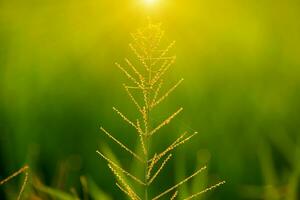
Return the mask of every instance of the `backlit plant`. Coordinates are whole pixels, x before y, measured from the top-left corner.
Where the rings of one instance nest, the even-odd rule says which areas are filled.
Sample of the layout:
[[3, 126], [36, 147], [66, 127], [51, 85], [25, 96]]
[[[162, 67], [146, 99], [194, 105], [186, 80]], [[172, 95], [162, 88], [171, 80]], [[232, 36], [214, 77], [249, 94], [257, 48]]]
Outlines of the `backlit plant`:
[[[184, 110], [180, 108], [160, 123], [154, 125], [152, 121], [152, 111], [161, 103], [182, 83], [183, 79], [181, 79], [173, 86], [163, 92], [162, 87], [164, 83], [164, 77], [174, 62], [176, 57], [169, 54], [170, 49], [174, 46], [175, 42], [171, 42], [166, 48], [161, 49], [161, 40], [165, 32], [161, 30], [161, 25], [149, 23], [147, 26], [138, 30], [132, 34], [133, 43], [128, 45], [139, 61], [139, 67], [129, 60], [125, 58], [126, 68], [116, 62], [116, 65], [126, 76], [131, 83], [123, 85], [126, 92], [138, 111], [139, 115], [136, 120], [132, 120], [114, 106], [113, 109], [124, 121], [134, 128], [137, 137], [139, 138], [140, 152], [135, 152], [118, 140], [108, 131], [101, 126], [100, 130], [123, 149], [133, 156], [143, 167], [143, 177], [138, 177], [134, 175], [117, 163], [101, 152], [97, 151], [100, 156], [107, 161], [108, 166], [117, 179], [116, 186], [132, 200], [157, 200], [168, 195], [171, 200], [178, 198], [178, 188], [197, 175], [202, 171], [206, 169], [206, 166], [199, 169], [178, 183], [164, 190], [158, 194], [152, 197], [149, 191], [155, 180], [165, 167], [172, 157], [172, 151], [179, 146], [185, 143], [195, 136], [197, 132], [192, 133], [184, 132], [167, 147], [161, 152], [152, 153], [151, 146], [152, 137], [157, 135], [161, 128], [167, 125], [179, 114]], [[222, 181], [197, 193], [192, 194], [184, 200], [192, 199], [196, 197], [225, 183], [226, 182]], [[137, 183], [143, 188], [144, 194], [138, 194], [136, 189], [127, 181], [127, 176]]]

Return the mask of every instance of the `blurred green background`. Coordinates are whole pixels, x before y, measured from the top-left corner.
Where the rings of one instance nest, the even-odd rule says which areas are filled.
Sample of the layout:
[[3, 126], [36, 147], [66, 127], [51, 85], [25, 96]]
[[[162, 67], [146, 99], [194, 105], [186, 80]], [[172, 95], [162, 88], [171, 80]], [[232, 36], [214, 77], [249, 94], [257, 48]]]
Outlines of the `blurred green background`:
[[[157, 0], [156, 4], [149, 6], [138, 0], [119, 1], [83, 0], [0, 0], [0, 180], [27, 163], [31, 166], [31, 173], [39, 178], [45, 185], [68, 192], [71, 187], [80, 188], [79, 176], [84, 175], [94, 182], [93, 188], [106, 193], [115, 199], [124, 199], [114, 186], [113, 179], [103, 160], [95, 153], [96, 149], [101, 149], [107, 144], [126, 166], [130, 166], [128, 156], [100, 133], [99, 126], [103, 125], [132, 148], [136, 141], [134, 135], [129, 133], [130, 129], [112, 112], [112, 106], [117, 106], [124, 112], [134, 116], [134, 108], [120, 85], [127, 80], [114, 65], [114, 61], [122, 62], [123, 58], [131, 55], [127, 44], [131, 42], [130, 33], [146, 24], [148, 15], [155, 21], [162, 23], [166, 33], [165, 41], [177, 40], [175, 51], [178, 58], [169, 75], [170, 84], [181, 77], [185, 78], [184, 84], [161, 106], [163, 116], [157, 116], [157, 121], [181, 105], [185, 108], [184, 113], [171, 124], [169, 130], [177, 134], [184, 129], [199, 131], [199, 136], [187, 145], [177, 150], [173, 167], [167, 173], [179, 181], [183, 175], [191, 173], [199, 165], [208, 164], [209, 171], [194, 182], [194, 186], [188, 185], [181, 190], [181, 194], [225, 179], [227, 184], [207, 194], [202, 199], [278, 199], [299, 200], [300, 143], [300, 2], [296, 0], [229, 1], [211, 0]], [[17, 192], [20, 182], [16, 181], [1, 187], [0, 197], [11, 190]], [[173, 184], [168, 175], [163, 175], [157, 185], [158, 188]], [[165, 133], [159, 144], [166, 145], [175, 135]], [[94, 199], [106, 199], [100, 195]]]

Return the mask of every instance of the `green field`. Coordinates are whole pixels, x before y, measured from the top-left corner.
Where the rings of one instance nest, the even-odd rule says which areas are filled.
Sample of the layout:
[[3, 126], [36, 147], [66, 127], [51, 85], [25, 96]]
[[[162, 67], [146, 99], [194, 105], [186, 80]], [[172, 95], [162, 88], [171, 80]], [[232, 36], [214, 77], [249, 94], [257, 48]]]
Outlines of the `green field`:
[[[126, 199], [114, 184], [114, 178], [103, 159], [96, 154], [97, 149], [114, 153], [127, 169], [140, 170], [130, 156], [101, 133], [99, 127], [103, 126], [112, 131], [115, 136], [134, 149], [137, 139], [130, 128], [111, 110], [113, 106], [118, 107], [131, 118], [135, 118], [136, 110], [121, 85], [129, 81], [115, 65], [115, 61], [122, 63], [125, 57], [135, 59], [128, 45], [132, 40], [130, 33], [146, 25], [148, 16], [155, 22], [161, 22], [165, 31], [164, 44], [176, 40], [176, 47], [170, 51], [178, 57], [167, 76], [167, 84], [171, 85], [184, 77], [184, 82], [161, 105], [153, 118], [154, 122], [161, 121], [182, 105], [184, 111], [162, 131], [154, 144], [158, 149], [169, 144], [181, 131], [200, 132], [189, 143], [176, 149], [168, 169], [159, 178], [153, 192], [161, 188], [166, 188], [205, 164], [209, 168], [197, 178], [181, 187], [179, 199], [183, 199], [189, 193], [200, 190], [224, 179], [227, 183], [198, 199], [221, 200], [263, 199], [268, 200], [296, 200], [300, 198], [300, 12], [300, 2], [295, 0], [277, 1], [264, 0], [260, 1], [231, 0], [226, 2], [218, 0], [207, 1], [199, 0], [158, 0], [152, 5], [145, 5], [142, 0], [109, 1], [99, 0], [46, 0], [42, 1], [26, 0], [1, 0], [0, 5], [0, 181], [27, 164], [30, 168], [29, 179], [23, 195], [23, 199], [76, 199], [75, 190], [83, 200], [85, 195], [97, 200]], [[0, 186], [0, 199], [17, 199], [24, 174]], [[88, 182], [87, 193], [81, 182]]]

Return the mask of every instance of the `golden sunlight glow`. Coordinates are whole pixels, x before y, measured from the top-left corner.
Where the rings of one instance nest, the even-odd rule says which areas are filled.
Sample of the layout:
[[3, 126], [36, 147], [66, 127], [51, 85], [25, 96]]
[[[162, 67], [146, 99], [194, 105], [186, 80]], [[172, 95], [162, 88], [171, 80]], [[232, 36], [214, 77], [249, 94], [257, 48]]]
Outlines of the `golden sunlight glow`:
[[158, 0], [144, 0], [146, 4], [151, 5], [155, 4], [157, 1]]

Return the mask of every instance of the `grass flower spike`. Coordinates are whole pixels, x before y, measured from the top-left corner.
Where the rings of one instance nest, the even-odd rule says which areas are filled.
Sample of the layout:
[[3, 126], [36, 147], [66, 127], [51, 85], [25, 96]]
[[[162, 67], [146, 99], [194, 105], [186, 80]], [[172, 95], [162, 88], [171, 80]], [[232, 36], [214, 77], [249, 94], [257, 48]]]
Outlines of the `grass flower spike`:
[[[164, 127], [171, 123], [173, 119], [183, 111], [183, 108], [178, 108], [164, 120], [154, 126], [151, 120], [150, 115], [154, 109], [172, 94], [172, 92], [184, 81], [180, 78], [177, 83], [163, 91], [164, 79], [167, 72], [169, 71], [176, 59], [174, 55], [169, 55], [171, 50], [175, 44], [175, 40], [164, 48], [161, 48], [161, 41], [164, 35], [160, 24], [153, 24], [150, 22], [147, 26], [138, 30], [132, 34], [133, 42], [129, 46], [139, 63], [138, 67], [135, 63], [125, 57], [125, 65], [115, 64], [128, 79], [128, 83], [123, 84], [125, 90], [130, 99], [140, 114], [135, 119], [131, 119], [114, 106], [113, 109], [120, 118], [126, 123], [133, 127], [137, 134], [141, 152], [134, 152], [131, 147], [127, 147], [104, 128], [100, 128], [102, 132], [140, 163], [143, 167], [143, 177], [137, 177], [102, 153], [98, 150], [97, 152], [105, 161], [117, 180], [116, 186], [127, 196], [132, 200], [156, 200], [168, 197], [168, 199], [173, 200], [178, 199], [179, 187], [193, 178], [206, 169], [206, 165], [199, 169], [178, 183], [155, 195], [150, 194], [151, 188], [159, 174], [163, 172], [165, 167], [173, 157], [172, 151], [179, 146], [190, 140], [198, 134], [185, 132], [161, 152], [156, 152], [152, 154], [151, 143], [152, 137], [159, 137], [159, 131]], [[192, 199], [225, 183], [226, 182], [222, 181], [204, 190], [186, 197], [185, 200]], [[135, 188], [127, 181], [127, 177], [134, 181], [142, 187], [143, 193], [138, 195], [137, 188]]]

